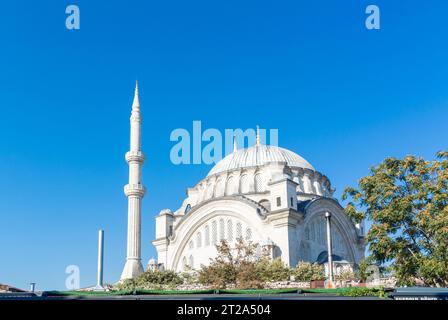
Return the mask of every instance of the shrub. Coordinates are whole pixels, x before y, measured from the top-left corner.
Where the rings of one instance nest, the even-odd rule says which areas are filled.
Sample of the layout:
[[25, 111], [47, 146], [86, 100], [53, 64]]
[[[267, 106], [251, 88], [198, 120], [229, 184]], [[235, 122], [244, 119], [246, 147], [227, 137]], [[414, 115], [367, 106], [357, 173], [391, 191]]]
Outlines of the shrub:
[[178, 274], [173, 271], [169, 270], [162, 270], [164, 271], [157, 270], [153, 271], [149, 270], [142, 274], [137, 278], [137, 282], [139, 283], [143, 283], [166, 284], [180, 284], [183, 282], [182, 281]]
[[338, 295], [343, 296], [355, 297], [368, 296], [376, 296], [382, 298], [388, 297], [387, 296], [387, 295], [383, 288], [376, 288], [356, 287], [350, 287], [341, 292], [338, 293]]
[[293, 275], [296, 281], [305, 281], [320, 280], [324, 280], [325, 278], [325, 270], [323, 265], [320, 265], [316, 263], [312, 263], [300, 261], [297, 265], [292, 271], [292, 275]]
[[272, 260], [266, 257], [264, 257], [258, 261], [256, 265], [256, 271], [259, 275], [262, 281], [266, 282], [271, 281], [284, 281], [289, 280], [291, 271], [279, 258]]
[[164, 286], [171, 287], [175, 287], [183, 282], [182, 278], [175, 272], [170, 270], [157, 270], [153, 271], [151, 270], [147, 270], [135, 279], [128, 279], [120, 283], [116, 287], [116, 289], [121, 290], [126, 290], [149, 289], [159, 289]]
[[259, 272], [258, 272], [256, 263], [252, 261], [247, 262], [243, 262], [239, 264], [237, 268], [236, 279], [236, 288], [243, 289], [256, 289], [263, 288], [263, 281], [261, 277]]
[[197, 284], [199, 280], [198, 277], [198, 273], [192, 270], [188, 270], [190, 271], [186, 271], [179, 274], [181, 275], [179, 275], [182, 280], [183, 284]]
[[216, 289], [224, 289], [230, 286], [247, 289], [250, 288], [258, 288], [262, 287], [262, 279], [257, 269], [257, 259], [256, 255], [258, 244], [246, 243], [240, 237], [236, 243], [235, 248], [231, 248], [227, 242], [223, 240], [216, 246], [218, 253], [216, 258], [212, 259], [209, 266], [202, 266], [198, 273], [198, 281], [202, 284], [211, 286]]
[[347, 269], [343, 269], [338, 275], [335, 275], [335, 279], [338, 280], [346, 281], [350, 280], [354, 280], [356, 278], [355, 273], [351, 270]]
[[137, 284], [135, 279], [127, 279], [125, 280], [120, 282], [116, 285], [114, 286], [112, 290], [115, 291], [134, 291], [138, 289]]

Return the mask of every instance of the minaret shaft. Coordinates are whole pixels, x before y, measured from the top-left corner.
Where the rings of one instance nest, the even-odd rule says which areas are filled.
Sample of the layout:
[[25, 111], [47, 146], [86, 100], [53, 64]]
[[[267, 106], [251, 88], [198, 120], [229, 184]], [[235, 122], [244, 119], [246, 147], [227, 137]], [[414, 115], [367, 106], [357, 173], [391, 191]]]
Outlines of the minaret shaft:
[[141, 260], [141, 202], [145, 192], [145, 188], [142, 183], [141, 174], [142, 167], [144, 160], [144, 156], [141, 150], [141, 119], [140, 106], [138, 92], [138, 86], [136, 86], [130, 121], [130, 151], [126, 153], [126, 160], [129, 166], [129, 182], [124, 188], [124, 192], [128, 199], [128, 225], [127, 248], [127, 260], [120, 280], [138, 277], [143, 271]]

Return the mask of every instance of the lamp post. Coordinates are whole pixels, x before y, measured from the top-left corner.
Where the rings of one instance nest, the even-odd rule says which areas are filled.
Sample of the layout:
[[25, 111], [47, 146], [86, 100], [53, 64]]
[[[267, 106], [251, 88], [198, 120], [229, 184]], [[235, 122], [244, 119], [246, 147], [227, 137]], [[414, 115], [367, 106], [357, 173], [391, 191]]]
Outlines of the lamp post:
[[333, 259], [332, 248], [331, 227], [331, 213], [329, 212], [325, 212], [326, 224], [327, 245], [328, 261], [328, 284], [331, 288], [333, 285]]

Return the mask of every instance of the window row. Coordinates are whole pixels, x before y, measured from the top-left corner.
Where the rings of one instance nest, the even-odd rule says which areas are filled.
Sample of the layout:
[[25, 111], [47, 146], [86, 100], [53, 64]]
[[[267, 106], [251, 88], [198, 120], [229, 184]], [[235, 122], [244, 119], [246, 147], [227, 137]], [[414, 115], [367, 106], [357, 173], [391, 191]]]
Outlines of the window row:
[[225, 240], [228, 242], [232, 242], [239, 238], [243, 238], [247, 241], [252, 240], [252, 231], [250, 227], [246, 227], [243, 234], [243, 226], [241, 222], [234, 223], [231, 219], [224, 220], [222, 218], [218, 220], [214, 220], [210, 223], [204, 226], [202, 230], [197, 232], [194, 237], [190, 240], [187, 247], [191, 250], [195, 248], [205, 247], [218, 244], [221, 240]]

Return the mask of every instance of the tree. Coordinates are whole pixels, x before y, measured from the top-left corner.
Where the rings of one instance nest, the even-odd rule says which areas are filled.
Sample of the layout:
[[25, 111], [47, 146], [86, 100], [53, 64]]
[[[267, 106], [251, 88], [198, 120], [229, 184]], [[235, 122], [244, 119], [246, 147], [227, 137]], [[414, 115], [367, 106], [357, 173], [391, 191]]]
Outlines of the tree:
[[374, 263], [382, 264], [392, 262], [391, 266], [400, 285], [412, 285], [418, 281], [429, 286], [448, 286], [448, 151], [437, 153], [437, 160], [429, 161], [413, 156], [407, 156], [403, 159], [387, 158], [377, 166], [371, 168], [369, 175], [359, 180], [358, 188], [346, 188], [342, 198], [349, 201], [345, 211], [356, 223], [368, 218], [373, 224], [365, 237], [371, 253], [370, 257]]
[[198, 280], [201, 284], [210, 285], [214, 288], [220, 289], [232, 285], [238, 288], [258, 288], [262, 287], [262, 280], [256, 266], [257, 259], [256, 255], [258, 244], [249, 243], [245, 243], [241, 237], [236, 242], [235, 248], [231, 248], [227, 242], [223, 240], [216, 246], [217, 250], [217, 255], [208, 266], [202, 266], [198, 273]]

